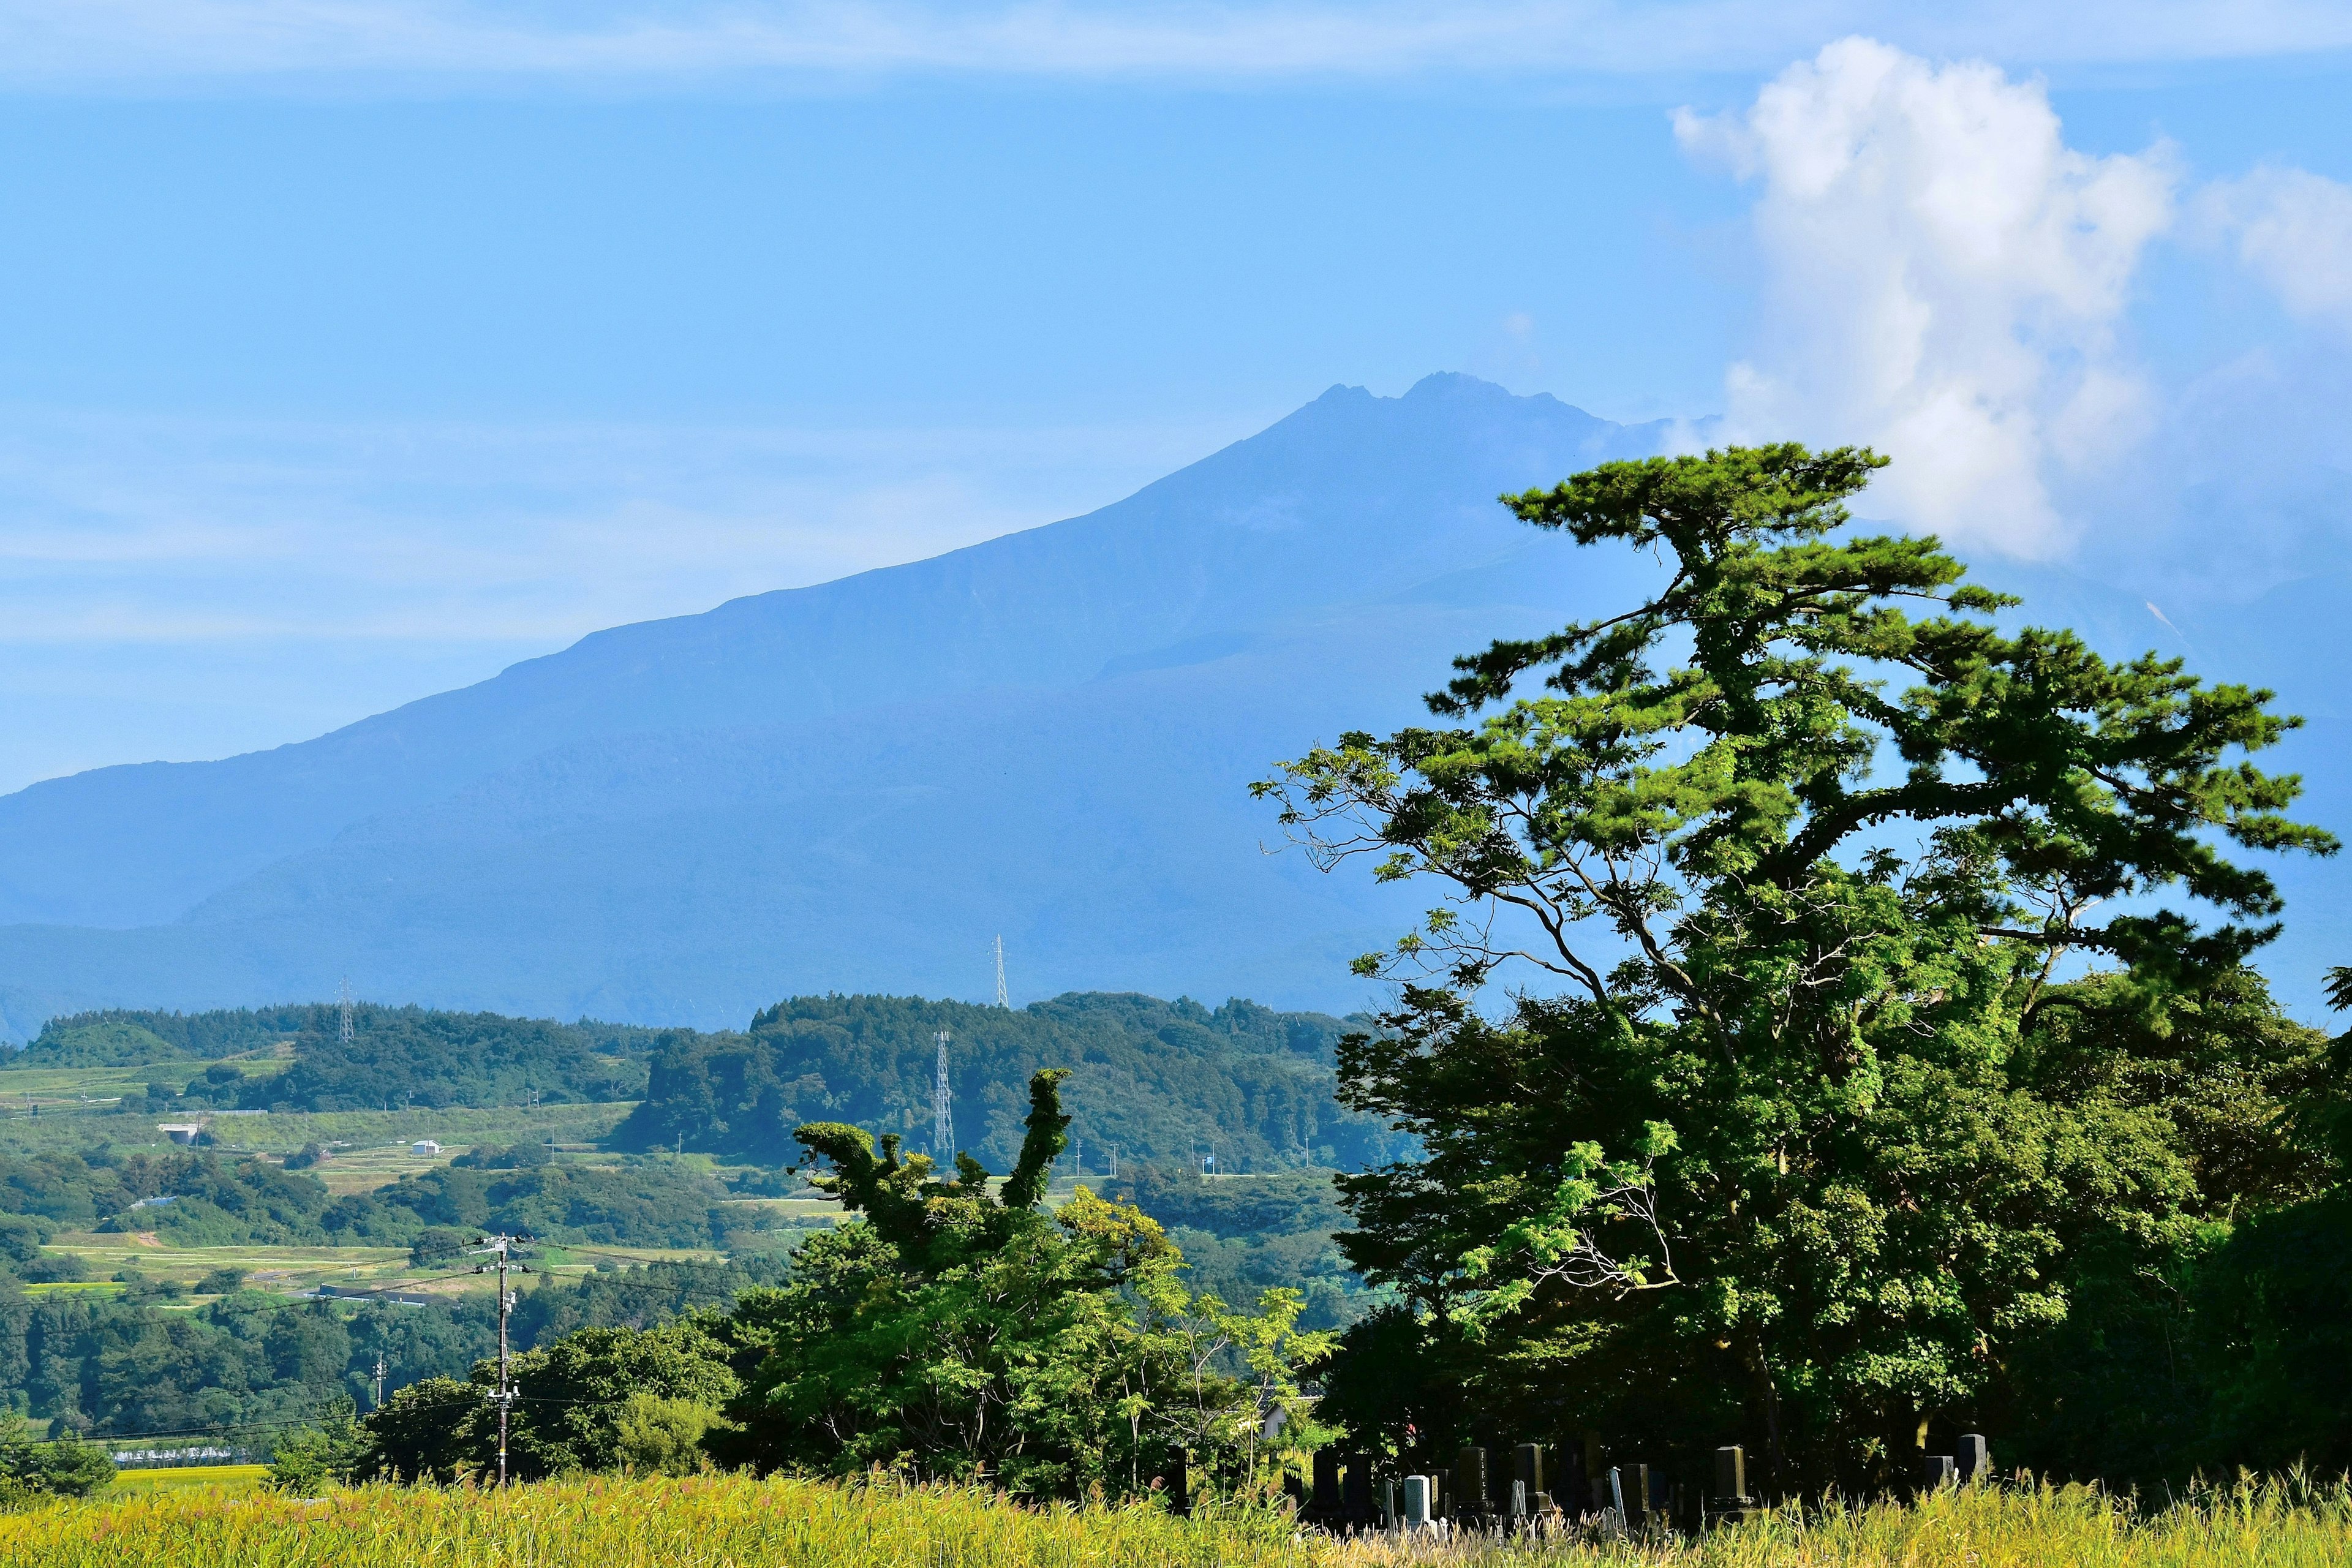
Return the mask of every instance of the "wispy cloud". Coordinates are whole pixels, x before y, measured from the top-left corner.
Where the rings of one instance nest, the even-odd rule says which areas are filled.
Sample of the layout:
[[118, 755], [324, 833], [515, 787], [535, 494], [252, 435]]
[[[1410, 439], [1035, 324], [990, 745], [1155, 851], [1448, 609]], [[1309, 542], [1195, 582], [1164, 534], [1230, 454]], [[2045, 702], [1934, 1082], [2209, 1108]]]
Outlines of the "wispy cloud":
[[2352, 333], [2352, 186], [2294, 167], [2263, 167], [2236, 180], [2217, 183], [2200, 194], [2198, 215], [2208, 234], [2222, 240], [2252, 273], [2276, 293], [2283, 306], [2298, 319], [2326, 322]]
[[909, 73], [979, 76], [1169, 78], [1227, 81], [1306, 76], [1381, 77], [1450, 71], [1638, 73], [1766, 70], [1840, 34], [1865, 31], [1928, 53], [2061, 62], [2153, 61], [2274, 56], [2352, 47], [2352, 11], [2332, 0], [2237, 0], [2233, 3], [2093, 0], [2069, 6], [1997, 2], [1923, 8], [1880, 0], [1566, 0], [1452, 4], [845, 4], [838, 0], [546, 5], [375, 0], [6, 0], [0, 4], [0, 78], [23, 85], [215, 78], [341, 75], [547, 79], [649, 83], [744, 75], [871, 76]]
[[102, 763], [213, 756], [293, 741], [495, 671], [614, 624], [698, 612], [727, 599], [922, 557], [1101, 505], [1252, 428], [1258, 419], [1129, 426], [887, 429], [698, 428], [648, 426], [344, 424], [114, 416], [0, 407], [0, 790]]
[[0, 642], [299, 637], [329, 638], [468, 637], [531, 644], [562, 641], [618, 621], [698, 611], [732, 595], [811, 583], [930, 554], [1101, 505], [1241, 430], [1191, 426], [840, 431], [593, 426], [340, 425], [70, 416], [9, 410], [0, 464]]

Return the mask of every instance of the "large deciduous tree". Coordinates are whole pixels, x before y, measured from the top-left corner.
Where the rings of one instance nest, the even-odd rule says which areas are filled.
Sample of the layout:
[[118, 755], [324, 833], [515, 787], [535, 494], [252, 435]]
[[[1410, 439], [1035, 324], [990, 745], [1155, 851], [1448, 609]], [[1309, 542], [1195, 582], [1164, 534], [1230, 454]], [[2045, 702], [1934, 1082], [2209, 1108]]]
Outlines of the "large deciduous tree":
[[[2162, 1037], [2175, 1000], [2226, 983], [2275, 928], [2279, 894], [2241, 851], [2333, 850], [2329, 836], [2284, 816], [2298, 784], [2245, 762], [2292, 726], [2259, 690], [2206, 684], [2157, 656], [2112, 664], [2067, 632], [1996, 625], [2009, 601], [1973, 584], [1935, 539], [1859, 534], [1844, 509], [1883, 458], [1783, 445], [1610, 465], [1504, 501], [1529, 525], [1656, 556], [1657, 591], [1623, 613], [1470, 655], [1430, 704], [1440, 725], [1343, 737], [1257, 786], [1321, 866], [1367, 856], [1382, 880], [1433, 879], [1445, 897], [1420, 928], [1358, 969], [1404, 982], [1385, 1031], [1343, 1047], [1343, 1099], [1419, 1135], [1427, 1156], [1341, 1179], [1353, 1260], [1409, 1304], [1360, 1337], [1421, 1366], [1358, 1367], [1335, 1380], [1331, 1407], [1417, 1429], [1579, 1425], [1696, 1445], [1746, 1438], [1779, 1489], [1899, 1479], [1933, 1421], [1970, 1419], [1999, 1399], [2012, 1351], [2068, 1315], [2067, 1255], [2087, 1242], [2141, 1247], [2190, 1222], [2201, 1161], [2261, 1163], [2262, 1151], [2218, 1122], [2198, 1148], [2137, 1074], [2063, 1068], [2083, 993], [2065, 984], [2070, 954], [2099, 963], [2098, 1005]], [[1491, 1019], [1471, 999], [1511, 960], [1549, 978]]]

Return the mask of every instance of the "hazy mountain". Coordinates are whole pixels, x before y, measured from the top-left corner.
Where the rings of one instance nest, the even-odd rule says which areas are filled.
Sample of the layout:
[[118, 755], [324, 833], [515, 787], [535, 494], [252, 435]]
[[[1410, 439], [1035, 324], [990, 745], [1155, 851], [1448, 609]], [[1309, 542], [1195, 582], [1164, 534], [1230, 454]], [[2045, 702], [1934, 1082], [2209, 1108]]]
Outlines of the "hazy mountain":
[[[990, 939], [1003, 934], [1015, 999], [1114, 988], [1348, 1012], [1374, 998], [1345, 960], [1394, 937], [1418, 900], [1274, 853], [1276, 827], [1245, 784], [1318, 741], [1411, 720], [1455, 653], [1623, 601], [1650, 567], [1622, 552], [1585, 552], [1514, 522], [1494, 496], [1659, 447], [1663, 426], [1616, 426], [1556, 401], [1443, 374], [1392, 400], [1338, 387], [1276, 425], [1095, 513], [919, 563], [593, 635], [567, 650], [300, 744], [214, 763], [100, 769], [0, 798], [0, 1028], [24, 1038], [49, 1014], [103, 1005], [208, 1007], [325, 997], [344, 975], [371, 1001], [729, 1027], [780, 995], [842, 991], [984, 998], [992, 992]], [[2288, 749], [2313, 785], [2308, 816], [2352, 828], [2340, 694], [2352, 647], [2336, 552], [2255, 599], [2154, 606], [2128, 571], [1992, 565], [2037, 622], [2074, 625], [2111, 654], [2158, 647], [2208, 673], [2271, 684], [2315, 721]], [[2284, 994], [2312, 1012], [2352, 884], [2337, 863], [2287, 868], [2289, 936], [2264, 961]]]
[[1393, 934], [1398, 907], [1259, 848], [1274, 825], [1245, 783], [1342, 726], [1401, 721], [1456, 653], [1498, 632], [1539, 628], [1638, 569], [1627, 560], [1586, 559], [1513, 522], [1493, 497], [1607, 458], [1654, 451], [1662, 435], [1449, 374], [1391, 400], [1339, 387], [1268, 429], [1093, 514], [912, 564], [593, 635], [567, 650], [300, 744], [214, 763], [104, 768], [0, 800], [0, 1010], [19, 1037], [53, 1011], [104, 1005], [209, 1006], [326, 995], [344, 973], [372, 1000], [722, 1026], [796, 990], [985, 995], [992, 986], [988, 943], [1002, 931], [1017, 994], [1118, 987], [1347, 1009], [1365, 999], [1344, 959]]

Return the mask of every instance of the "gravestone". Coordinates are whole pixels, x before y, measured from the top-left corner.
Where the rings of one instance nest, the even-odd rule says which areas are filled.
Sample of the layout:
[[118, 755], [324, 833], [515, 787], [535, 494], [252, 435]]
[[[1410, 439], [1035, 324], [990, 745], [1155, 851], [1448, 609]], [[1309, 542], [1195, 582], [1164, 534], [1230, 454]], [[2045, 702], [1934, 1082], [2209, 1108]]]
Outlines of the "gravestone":
[[1627, 1530], [1632, 1531], [1644, 1529], [1652, 1522], [1653, 1504], [1651, 1468], [1644, 1463], [1620, 1467], [1619, 1473], [1622, 1478], [1622, 1506]]
[[1924, 1468], [1926, 1487], [1931, 1490], [1954, 1485], [1957, 1479], [1957, 1468], [1954, 1457], [1943, 1455], [1926, 1456]]
[[1375, 1522], [1377, 1515], [1371, 1463], [1368, 1456], [1359, 1453], [1346, 1456], [1343, 1487], [1340, 1495], [1340, 1517], [1343, 1522], [1353, 1528], [1366, 1528]]
[[1342, 1508], [1342, 1492], [1340, 1479], [1340, 1458], [1334, 1449], [1317, 1449], [1312, 1458], [1312, 1494], [1307, 1516], [1319, 1521], [1330, 1521], [1339, 1518]]
[[1434, 1477], [1416, 1475], [1403, 1479], [1403, 1525], [1407, 1528], [1428, 1529], [1435, 1521], [1436, 1488]]
[[1170, 1468], [1167, 1487], [1171, 1512], [1181, 1516], [1189, 1515], [1188, 1457], [1180, 1451], [1173, 1456]]
[[1960, 1480], [1966, 1483], [1990, 1481], [1992, 1478], [1991, 1458], [1988, 1440], [1983, 1435], [1971, 1433], [1962, 1435], [1958, 1440], [1958, 1468]]
[[1481, 1520], [1491, 1511], [1487, 1481], [1487, 1452], [1484, 1447], [1467, 1447], [1458, 1452], [1454, 1476], [1454, 1516], [1466, 1522]]
[[1534, 1512], [1542, 1511], [1542, 1504], [1536, 1500], [1546, 1494], [1544, 1456], [1540, 1444], [1518, 1444], [1514, 1450], [1514, 1517], [1524, 1518]]
[[1712, 1493], [1704, 1510], [1708, 1518], [1722, 1520], [1744, 1520], [1756, 1506], [1748, 1492], [1743, 1447], [1735, 1445], [1716, 1448], [1714, 1458]]
[[1580, 1446], [1572, 1442], [1562, 1446], [1559, 1451], [1559, 1466], [1551, 1489], [1565, 1511], [1572, 1517], [1580, 1516], [1590, 1511], [1593, 1506], [1591, 1479]]

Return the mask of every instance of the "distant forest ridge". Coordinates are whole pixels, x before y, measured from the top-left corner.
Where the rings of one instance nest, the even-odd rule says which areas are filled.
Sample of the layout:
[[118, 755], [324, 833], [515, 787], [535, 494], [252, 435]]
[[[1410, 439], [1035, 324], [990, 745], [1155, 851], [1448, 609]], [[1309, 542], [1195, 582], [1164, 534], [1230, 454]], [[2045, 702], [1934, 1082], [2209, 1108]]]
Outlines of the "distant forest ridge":
[[[114, 1009], [55, 1018], [10, 1062], [21, 1066], [115, 1067], [188, 1060], [223, 1063], [188, 1090], [215, 1108], [341, 1111], [393, 1108], [517, 1105], [534, 1096], [544, 1104], [634, 1100], [644, 1090], [646, 1057], [671, 1043], [679, 1031], [581, 1021], [577, 1023], [354, 1003], [351, 1043], [341, 1040], [341, 1009], [335, 1003], [188, 1013]], [[285, 1070], [252, 1078], [232, 1072], [226, 1058], [269, 1054], [289, 1044], [295, 1059]], [[202, 1110], [174, 1096], [166, 1106], [132, 1109]]]
[[761, 1012], [743, 1035], [686, 1037], [653, 1054], [645, 1100], [614, 1135], [622, 1148], [699, 1150], [724, 1158], [779, 1165], [800, 1156], [791, 1130], [811, 1121], [844, 1121], [902, 1138], [908, 1152], [931, 1152], [937, 1035], [947, 1032], [955, 1146], [1003, 1173], [1017, 1156], [1029, 1075], [1042, 1067], [1072, 1068], [1062, 1097], [1075, 1140], [1063, 1169], [1107, 1173], [1115, 1160], [1192, 1164], [1207, 1156], [1223, 1172], [1359, 1166], [1402, 1151], [1405, 1142], [1375, 1121], [1342, 1110], [1335, 1100], [1335, 1046], [1343, 1036], [1372, 1027], [1370, 1019], [1278, 1012], [1239, 999], [1213, 1010], [1188, 999], [1075, 993], [1018, 1009], [878, 996], [798, 997]]
[[[1074, 1069], [1065, 1094], [1078, 1141], [1066, 1162], [1098, 1173], [1120, 1160], [1194, 1163], [1206, 1155], [1224, 1171], [1362, 1165], [1402, 1145], [1383, 1126], [1339, 1109], [1333, 1096], [1335, 1045], [1370, 1020], [1276, 1011], [1240, 999], [1216, 1008], [1130, 994], [1074, 993], [1014, 1010], [899, 996], [794, 997], [759, 1013], [746, 1031], [709, 1032], [353, 1004], [352, 1042], [341, 1042], [340, 1006], [327, 1003], [194, 1013], [112, 1009], [52, 1018], [10, 1064], [64, 1068], [211, 1062], [203, 1075], [167, 1071], [123, 1108], [137, 1114], [231, 1109], [332, 1111], [423, 1107], [642, 1101], [617, 1136], [626, 1149], [677, 1149], [775, 1165], [797, 1157], [791, 1129], [805, 1121], [845, 1121], [929, 1148], [937, 1034], [948, 1032], [957, 1144], [1003, 1170], [1017, 1151], [1028, 1074], [1043, 1066]], [[236, 1058], [279, 1055], [290, 1046], [293, 1061], [247, 1074]]]

